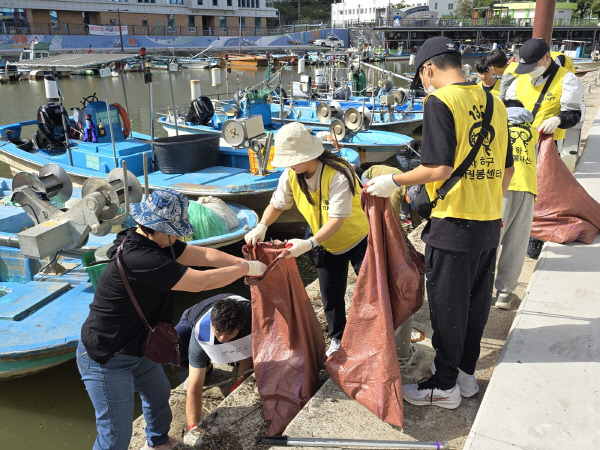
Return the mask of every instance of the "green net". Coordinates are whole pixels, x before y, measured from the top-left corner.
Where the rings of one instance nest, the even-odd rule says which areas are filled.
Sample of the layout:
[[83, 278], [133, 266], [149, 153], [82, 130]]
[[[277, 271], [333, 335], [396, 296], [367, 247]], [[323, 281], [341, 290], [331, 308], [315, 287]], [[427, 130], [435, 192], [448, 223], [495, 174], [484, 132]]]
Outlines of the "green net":
[[188, 219], [195, 228], [195, 232], [191, 235], [186, 237], [185, 241], [203, 239], [220, 235], [225, 234], [229, 231], [225, 220], [219, 216], [210, 209], [194, 201], [189, 203], [188, 210]]
[[254, 92], [252, 91], [247, 94], [248, 103], [253, 104], [257, 104], [266, 103], [271, 91], [270, 87], [266, 89], [264, 89]]

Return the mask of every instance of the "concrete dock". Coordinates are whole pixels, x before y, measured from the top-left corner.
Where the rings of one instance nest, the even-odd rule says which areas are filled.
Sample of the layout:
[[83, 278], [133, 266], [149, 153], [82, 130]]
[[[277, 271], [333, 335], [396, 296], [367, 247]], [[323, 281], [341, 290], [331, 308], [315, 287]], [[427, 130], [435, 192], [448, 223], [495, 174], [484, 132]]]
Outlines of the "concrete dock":
[[[344, 438], [407, 441], [449, 441], [452, 448], [485, 449], [548, 449], [581, 448], [600, 443], [600, 430], [595, 424], [600, 416], [600, 308], [596, 289], [600, 282], [600, 236], [591, 244], [546, 244], [537, 262], [527, 258], [515, 293], [521, 299], [509, 312], [492, 308], [482, 343], [481, 356], [475, 373], [481, 389], [479, 394], [463, 401], [457, 410], [414, 406], [404, 402], [404, 431], [388, 425], [345, 394], [324, 374], [322, 387], [290, 424], [283, 434], [298, 437]], [[229, 449], [233, 450], [255, 448], [252, 437], [264, 433], [266, 428], [254, 378], [250, 378], [218, 407], [207, 413], [197, 428], [186, 434], [184, 448]], [[592, 73], [583, 78], [591, 91], [585, 97], [587, 108], [582, 137], [585, 148], [574, 175], [594, 199], [600, 200], [600, 84], [596, 86], [597, 74]], [[403, 383], [412, 383], [429, 376], [433, 354], [428, 308], [426, 302], [413, 318], [413, 326], [424, 333], [425, 339], [414, 344], [417, 352], [408, 365], [402, 368]], [[185, 415], [183, 388], [179, 387], [172, 400], [174, 418], [173, 437], [183, 438], [181, 422]], [[137, 449], [143, 445], [143, 419], [137, 419], [130, 448]], [[318, 288], [317, 280], [306, 289], [322, 321]], [[350, 277], [346, 299], [350, 299], [355, 279]], [[413, 234], [412, 239], [418, 247], [423, 245]]]

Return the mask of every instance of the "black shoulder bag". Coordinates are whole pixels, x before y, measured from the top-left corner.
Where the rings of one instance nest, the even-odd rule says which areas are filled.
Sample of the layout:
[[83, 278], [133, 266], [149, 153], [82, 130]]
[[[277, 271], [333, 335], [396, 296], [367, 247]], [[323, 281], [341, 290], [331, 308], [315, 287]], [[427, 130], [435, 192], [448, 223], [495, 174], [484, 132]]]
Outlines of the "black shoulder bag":
[[[317, 245], [311, 250], [312, 254], [312, 258], [315, 268], [323, 268], [325, 265], [325, 248], [321, 245]], [[325, 164], [323, 163], [320, 174], [319, 185], [320, 185], [319, 192], [319, 201], [318, 205], [319, 211], [319, 230], [322, 225], [322, 179], [323, 171]], [[313, 235], [315, 234], [313, 231]]]
[[485, 138], [488, 137], [491, 120], [493, 113], [493, 97], [490, 92], [486, 92], [486, 106], [482, 121], [482, 126], [477, 139], [468, 155], [465, 159], [453, 172], [450, 178], [437, 190], [435, 199], [432, 201], [429, 196], [425, 184], [418, 186], [413, 200], [412, 198], [413, 207], [422, 218], [430, 218], [433, 209], [439, 200], [443, 200], [448, 193], [458, 182], [466, 172], [468, 168], [473, 162]]
[[172, 361], [176, 355], [176, 364], [180, 366], [179, 337], [171, 322], [160, 322], [153, 328], [148, 322], [135, 296], [127, 279], [123, 266], [121, 253], [127, 238], [125, 238], [118, 247], [115, 257], [108, 261], [115, 261], [128, 294], [138, 314], [145, 326], [147, 333], [141, 345], [141, 351], [144, 356], [157, 363], [164, 364]]
[[548, 78], [545, 83], [536, 102], [532, 111], [533, 118], [535, 118], [540, 108], [546, 93], [547, 92], [552, 81], [558, 71], [559, 67], [557, 64], [553, 64], [553, 69], [550, 73]]

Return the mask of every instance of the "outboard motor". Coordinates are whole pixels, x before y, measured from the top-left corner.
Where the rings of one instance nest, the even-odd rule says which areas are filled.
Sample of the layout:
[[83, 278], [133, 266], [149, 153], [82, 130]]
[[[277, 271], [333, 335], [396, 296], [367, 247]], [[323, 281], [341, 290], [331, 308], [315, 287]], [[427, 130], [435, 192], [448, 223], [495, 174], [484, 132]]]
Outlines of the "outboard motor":
[[335, 90], [333, 94], [333, 99], [336, 100], [349, 100], [352, 95], [350, 88], [347, 86], [341, 86], [341, 87]]
[[64, 124], [69, 122], [68, 114], [64, 107], [58, 103], [46, 103], [39, 108], [37, 114], [38, 132], [34, 134], [34, 142], [38, 148], [44, 148], [49, 151], [61, 151], [66, 149], [66, 137]]
[[211, 101], [207, 96], [201, 96], [196, 99], [192, 101], [189, 111], [185, 118], [186, 122], [190, 122], [196, 125], [208, 125], [211, 121], [214, 115], [214, 107]]

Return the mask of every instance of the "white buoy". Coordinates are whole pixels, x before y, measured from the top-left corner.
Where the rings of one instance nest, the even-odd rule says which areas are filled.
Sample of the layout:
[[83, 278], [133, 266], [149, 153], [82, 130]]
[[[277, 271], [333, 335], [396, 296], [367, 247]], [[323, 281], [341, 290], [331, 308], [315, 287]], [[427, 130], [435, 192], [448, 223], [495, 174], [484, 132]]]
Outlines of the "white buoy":
[[300, 73], [304, 73], [305, 69], [305, 65], [306, 61], [304, 58], [299, 58], [298, 61], [298, 65], [297, 72]]
[[315, 72], [315, 84], [318, 85], [323, 85], [324, 83], [324, 70], [322, 69], [316, 69]]
[[58, 83], [53, 75], [46, 75], [44, 78], [44, 84], [46, 95], [46, 99], [49, 101], [58, 101], [60, 98]]
[[201, 92], [201, 85], [200, 80], [190, 80], [191, 98], [191, 100], [194, 100], [202, 95]]
[[414, 66], [415, 64], [416, 54], [411, 54], [409, 58], [409, 66]]
[[565, 50], [565, 46], [563, 43], [560, 47], [560, 52], [563, 52], [563, 54]]
[[498, 48], [498, 44], [497, 43], [493, 43], [492, 50], [494, 50]]
[[221, 86], [221, 75], [220, 68], [214, 68], [212, 69], [211, 70], [211, 75], [212, 85], [213, 87], [217, 87]]
[[516, 45], [514, 44], [512, 44], [511, 49], [511, 53], [515, 54], [514, 53], [516, 52]]

